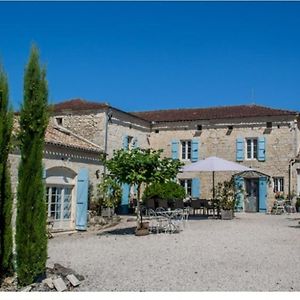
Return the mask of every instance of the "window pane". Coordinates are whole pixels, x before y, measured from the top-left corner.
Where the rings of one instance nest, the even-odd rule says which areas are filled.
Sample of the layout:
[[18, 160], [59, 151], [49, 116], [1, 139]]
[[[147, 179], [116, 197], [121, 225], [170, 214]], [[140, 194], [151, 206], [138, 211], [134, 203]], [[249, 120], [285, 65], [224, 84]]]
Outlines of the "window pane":
[[186, 142], [184, 141], [182, 141], [182, 159], [186, 159]]
[[257, 158], [257, 139], [253, 139], [253, 157], [251, 158]]
[[251, 151], [252, 153], [252, 149], [251, 140], [250, 139], [247, 139], [247, 159], [251, 159], [252, 158]]
[[71, 194], [72, 190], [69, 188], [65, 188], [64, 193], [64, 199], [63, 218], [66, 219], [70, 219], [71, 215]]
[[187, 193], [190, 197], [192, 194], [192, 181], [193, 180], [189, 179], [187, 181]]
[[191, 141], [189, 141], [187, 142], [188, 152], [187, 159], [191, 159]]

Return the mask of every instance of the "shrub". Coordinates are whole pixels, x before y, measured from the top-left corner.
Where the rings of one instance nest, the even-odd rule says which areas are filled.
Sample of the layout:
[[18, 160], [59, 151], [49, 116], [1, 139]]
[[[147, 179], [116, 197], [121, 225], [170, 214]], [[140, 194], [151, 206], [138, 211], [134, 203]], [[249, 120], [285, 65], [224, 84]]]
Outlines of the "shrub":
[[154, 183], [150, 185], [148, 185], [143, 194], [143, 200], [150, 199], [155, 199], [170, 200], [183, 199], [185, 196], [185, 189], [180, 185], [174, 182], [168, 182], [164, 183]]

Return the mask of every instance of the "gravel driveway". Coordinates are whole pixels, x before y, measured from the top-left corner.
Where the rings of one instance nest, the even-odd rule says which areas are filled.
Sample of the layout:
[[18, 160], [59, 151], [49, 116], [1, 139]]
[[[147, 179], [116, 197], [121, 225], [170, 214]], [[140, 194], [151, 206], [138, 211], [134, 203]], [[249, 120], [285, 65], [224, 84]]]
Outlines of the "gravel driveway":
[[300, 219], [300, 214], [282, 215], [249, 214], [239, 213], [234, 220], [228, 221], [223, 220], [204, 219], [190, 220], [186, 229], [178, 234], [154, 234], [142, 237], [133, 236], [131, 228], [136, 224], [125, 220], [114, 228], [107, 229], [105, 233], [93, 232], [76, 233], [71, 235], [61, 235], [49, 240], [48, 264], [59, 263], [66, 267], [70, 267], [80, 274], [84, 275], [85, 279], [77, 290], [86, 291], [300, 291], [300, 227], [298, 223]]

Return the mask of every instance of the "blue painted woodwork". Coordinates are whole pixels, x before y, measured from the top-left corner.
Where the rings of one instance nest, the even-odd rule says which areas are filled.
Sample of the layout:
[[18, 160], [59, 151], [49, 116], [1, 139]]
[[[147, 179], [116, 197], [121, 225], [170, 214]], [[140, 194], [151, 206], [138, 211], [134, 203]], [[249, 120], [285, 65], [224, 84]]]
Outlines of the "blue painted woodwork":
[[76, 210], [76, 229], [79, 230], [86, 230], [87, 226], [87, 218], [88, 196], [88, 190], [89, 178], [88, 169], [83, 168], [85, 169], [80, 169], [78, 174], [77, 177], [77, 189]]

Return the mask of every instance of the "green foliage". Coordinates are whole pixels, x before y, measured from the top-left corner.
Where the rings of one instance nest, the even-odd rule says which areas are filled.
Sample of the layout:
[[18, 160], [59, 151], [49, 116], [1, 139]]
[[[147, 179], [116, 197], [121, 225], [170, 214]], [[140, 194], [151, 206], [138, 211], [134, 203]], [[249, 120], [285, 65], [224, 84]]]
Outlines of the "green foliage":
[[111, 175], [115, 177], [120, 183], [127, 183], [131, 185], [137, 184], [139, 186], [143, 183], [163, 182], [171, 180], [175, 178], [180, 168], [183, 164], [178, 160], [174, 160], [170, 158], [161, 158], [162, 150], [144, 149], [136, 148], [131, 150], [119, 149], [121, 150], [114, 151], [114, 156], [109, 160], [105, 162], [106, 165]]
[[104, 179], [102, 181], [98, 186], [99, 204], [104, 207], [116, 208], [120, 203], [121, 199], [122, 193], [121, 185], [112, 177], [108, 175], [106, 175]]
[[216, 191], [216, 197], [220, 202], [220, 208], [224, 210], [234, 210], [235, 206], [237, 193], [240, 191], [236, 186], [233, 177], [229, 181], [225, 181], [222, 183], [218, 183], [218, 184], [215, 191]]
[[185, 189], [180, 185], [174, 182], [170, 181], [169, 182], [161, 183], [154, 183], [150, 185], [147, 186], [143, 194], [143, 200], [154, 198], [159, 199], [166, 200], [170, 200], [183, 199], [185, 196]]
[[45, 272], [47, 255], [46, 214], [45, 189], [43, 179], [43, 167], [42, 163], [44, 144], [44, 138], [49, 118], [47, 101], [48, 97], [48, 92], [45, 69], [40, 67], [39, 62], [39, 54], [36, 47], [32, 47], [30, 58], [25, 70], [24, 83], [24, 101], [21, 109], [20, 120], [20, 131], [19, 135], [20, 143], [21, 159], [18, 177], [19, 181], [17, 193], [18, 200], [17, 209], [16, 234], [17, 270], [18, 279], [20, 285], [26, 285], [32, 283], [37, 277]]
[[174, 160], [170, 158], [161, 158], [162, 150], [144, 149], [136, 148], [130, 150], [122, 149], [115, 151], [113, 157], [109, 160], [105, 160], [104, 163], [107, 167], [112, 177], [116, 179], [120, 183], [126, 183], [130, 185], [136, 185], [138, 197], [137, 206], [137, 214], [138, 224], [142, 226], [142, 216], [140, 212], [140, 206], [141, 184], [148, 184], [158, 182], [162, 183], [174, 179], [179, 171], [180, 168], [183, 164], [178, 160]]
[[13, 115], [11, 110], [9, 110], [9, 94], [7, 77], [1, 65], [0, 68], [0, 159], [0, 231], [0, 279], [7, 275], [11, 275], [13, 271], [13, 262], [12, 247], [13, 243], [12, 238], [12, 227], [11, 223], [12, 215], [12, 204], [13, 200], [11, 186], [10, 175], [8, 163], [8, 158], [11, 142], [11, 135], [13, 123]]

